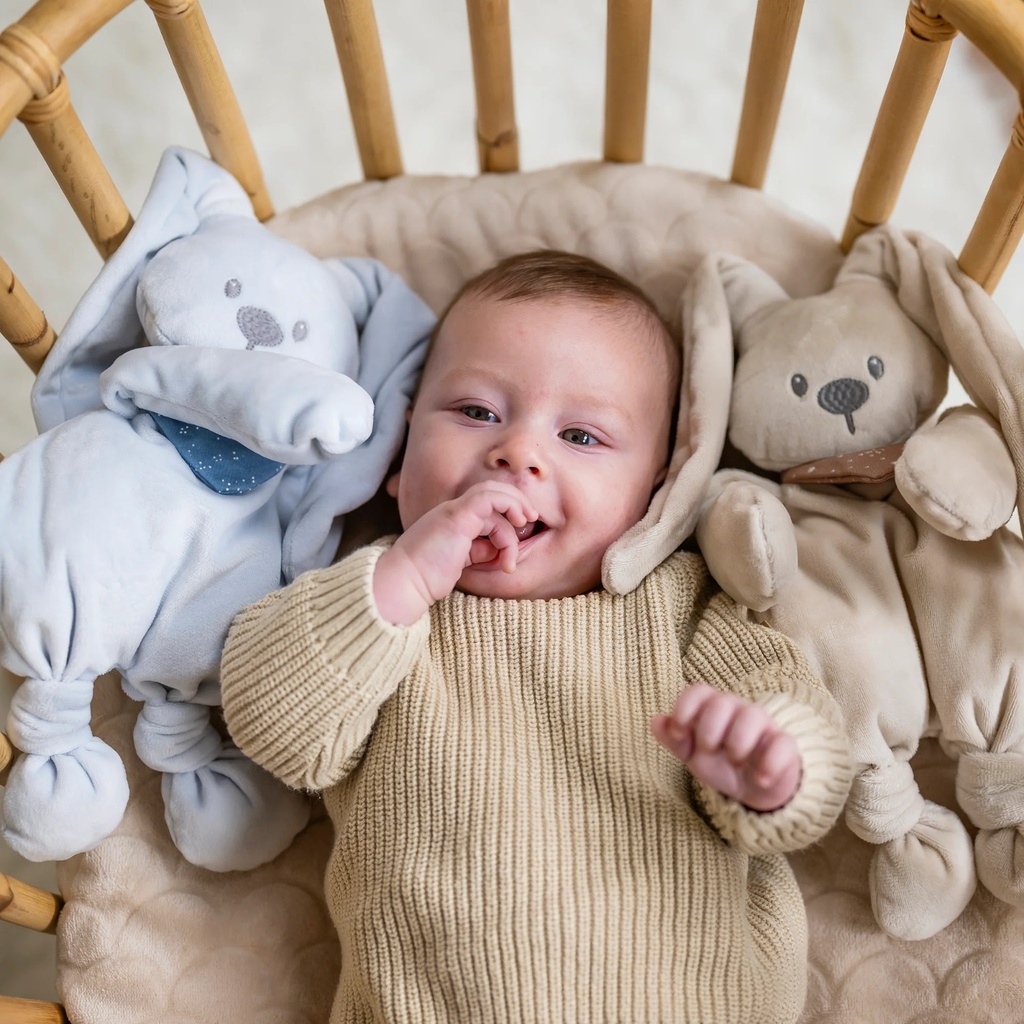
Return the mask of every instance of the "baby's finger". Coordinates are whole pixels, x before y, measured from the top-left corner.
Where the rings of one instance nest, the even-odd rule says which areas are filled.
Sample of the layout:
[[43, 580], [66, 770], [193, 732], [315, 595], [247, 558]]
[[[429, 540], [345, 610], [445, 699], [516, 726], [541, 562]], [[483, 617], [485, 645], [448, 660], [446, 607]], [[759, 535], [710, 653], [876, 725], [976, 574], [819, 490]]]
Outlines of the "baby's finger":
[[466, 562], [466, 567], [490, 562], [494, 560], [498, 557], [498, 551], [488, 537], [477, 537], [471, 542], [468, 556]]
[[729, 695], [715, 692], [704, 702], [693, 723], [697, 744], [702, 749], [708, 751], [717, 751], [721, 749], [740, 707]]
[[649, 723], [652, 734], [659, 743], [680, 760], [686, 761], [692, 756], [694, 749], [693, 731], [687, 726], [682, 726], [671, 717], [666, 715], [653, 716]]
[[510, 485], [496, 481], [486, 481], [472, 486], [453, 501], [465, 518], [466, 525], [483, 536], [487, 536], [496, 516], [503, 516], [515, 526], [521, 527], [537, 518], [537, 514], [520, 490]]
[[766, 739], [755, 755], [753, 764], [755, 781], [758, 785], [766, 788], [772, 785], [799, 763], [800, 757], [796, 741], [788, 734], [780, 731]]
[[487, 538], [496, 550], [500, 569], [508, 574], [515, 571], [518, 553], [518, 546], [519, 542], [514, 527], [504, 515], [494, 514], [490, 529], [486, 534]]
[[706, 684], [698, 683], [687, 687], [680, 693], [670, 717], [681, 725], [689, 725], [697, 718], [704, 706], [718, 691]]
[[725, 738], [725, 747], [731, 761], [735, 764], [740, 764], [748, 760], [763, 739], [766, 733], [772, 730], [773, 724], [771, 718], [763, 708], [757, 705], [745, 705], [735, 716]]
[[487, 497], [493, 510], [503, 515], [516, 527], [522, 527], [537, 520], [539, 516], [537, 512], [521, 491], [513, 485], [497, 481], [492, 481], [482, 485], [482, 491]]

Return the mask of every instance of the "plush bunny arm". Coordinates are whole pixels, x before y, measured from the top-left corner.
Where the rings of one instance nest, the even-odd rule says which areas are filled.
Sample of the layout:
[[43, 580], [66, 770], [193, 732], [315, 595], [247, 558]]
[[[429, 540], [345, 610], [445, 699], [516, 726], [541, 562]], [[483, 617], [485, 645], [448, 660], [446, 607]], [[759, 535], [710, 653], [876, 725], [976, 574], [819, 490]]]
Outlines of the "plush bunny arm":
[[713, 477], [696, 528], [696, 538], [712, 575], [725, 592], [738, 603], [756, 611], [764, 611], [774, 604], [779, 594], [794, 577], [797, 570], [796, 534], [788, 512], [767, 481], [740, 471], [722, 470]]
[[920, 517], [941, 533], [954, 539], [978, 541], [988, 537], [1011, 517], [1017, 496], [1015, 471], [1010, 453], [994, 419], [973, 406], [960, 406], [947, 412], [936, 425], [920, 430], [909, 439], [895, 469], [897, 486], [907, 502]]
[[135, 349], [121, 355], [100, 377], [101, 397], [106, 407], [130, 420], [141, 410], [165, 415], [227, 436], [269, 459], [290, 464], [317, 464], [353, 450], [369, 436], [373, 420], [373, 401], [363, 389], [347, 376], [294, 357], [259, 351], [164, 346]]

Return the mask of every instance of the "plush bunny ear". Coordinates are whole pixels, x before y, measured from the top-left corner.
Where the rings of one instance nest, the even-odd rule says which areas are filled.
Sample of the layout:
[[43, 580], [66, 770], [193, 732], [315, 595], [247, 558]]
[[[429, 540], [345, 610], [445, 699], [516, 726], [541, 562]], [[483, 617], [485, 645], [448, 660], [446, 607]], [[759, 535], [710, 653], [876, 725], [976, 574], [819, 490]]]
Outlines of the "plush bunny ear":
[[646, 516], [607, 549], [602, 566], [602, 583], [612, 593], [626, 593], [636, 588], [647, 574], [676, 549], [692, 533], [709, 482], [720, 461], [726, 436], [733, 365], [733, 327], [721, 276], [740, 262], [731, 256], [711, 255], [702, 260], [688, 286], [682, 302], [682, 375], [676, 440], [665, 481], [653, 497]]
[[98, 377], [119, 355], [145, 342], [136, 308], [136, 289], [141, 273], [155, 253], [175, 239], [194, 233], [203, 220], [219, 215], [255, 217], [248, 196], [232, 176], [209, 159], [187, 149], [175, 147], [164, 152], [152, 184], [134, 226], [77, 305], [39, 373], [32, 391], [32, 406], [38, 430], [44, 431], [75, 415], [100, 406]]
[[1018, 509], [1024, 508], [1024, 349], [993, 299], [960, 269], [953, 254], [941, 244], [921, 233], [903, 233], [887, 225], [863, 234], [855, 243], [837, 277], [837, 283], [853, 276], [872, 276], [890, 284], [901, 307], [943, 352], [973, 402], [996, 420], [1012, 456], [1016, 472]]
[[754, 263], [737, 258], [732, 260], [724, 257], [720, 260], [719, 273], [730, 313], [733, 330], [737, 345], [742, 345], [742, 327], [752, 315], [768, 305], [791, 300], [790, 296], [776, 279]]
[[436, 319], [429, 307], [395, 274], [373, 259], [325, 260], [337, 277], [360, 328], [358, 384], [374, 399], [373, 430], [368, 440], [346, 455], [312, 469], [308, 484], [291, 517], [284, 537], [282, 570], [286, 581], [311, 568], [330, 563], [342, 534], [338, 517], [367, 502], [379, 488], [405, 436], [406, 412], [415, 389], [429, 338]]

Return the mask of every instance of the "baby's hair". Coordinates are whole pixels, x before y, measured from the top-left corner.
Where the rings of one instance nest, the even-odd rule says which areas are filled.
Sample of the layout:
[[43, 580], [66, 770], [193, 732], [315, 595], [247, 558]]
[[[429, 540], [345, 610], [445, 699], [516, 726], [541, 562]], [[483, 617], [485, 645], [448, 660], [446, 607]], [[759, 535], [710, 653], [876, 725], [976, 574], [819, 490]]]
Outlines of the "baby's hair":
[[677, 393], [681, 367], [681, 359], [679, 347], [654, 304], [642, 289], [612, 269], [588, 257], [560, 250], [539, 249], [507, 257], [465, 283], [439, 317], [431, 339], [431, 346], [451, 309], [462, 300], [476, 296], [511, 302], [545, 299], [575, 299], [602, 310], [610, 317], [638, 330], [648, 341], [661, 348], [665, 355], [667, 378]]

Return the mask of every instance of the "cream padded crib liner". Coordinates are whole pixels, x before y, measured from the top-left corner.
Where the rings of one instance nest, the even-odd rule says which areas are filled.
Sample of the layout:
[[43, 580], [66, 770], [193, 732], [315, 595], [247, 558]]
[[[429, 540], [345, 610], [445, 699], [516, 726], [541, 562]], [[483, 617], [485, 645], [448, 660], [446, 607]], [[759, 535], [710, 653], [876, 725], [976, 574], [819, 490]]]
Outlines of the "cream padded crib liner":
[[[129, 733], [136, 708], [109, 678], [98, 688], [96, 733], [115, 746], [128, 768], [133, 797], [123, 824], [100, 848], [60, 865], [60, 886], [68, 901], [58, 929], [59, 989], [72, 1020], [80, 1024], [211, 1024], [229, 1021], [298, 1023], [326, 1020], [338, 967], [334, 932], [319, 894], [330, 841], [330, 824], [321, 815], [279, 860], [252, 872], [215, 876], [182, 861], [166, 835], [157, 780], [135, 757]], [[604, 261], [646, 288], [669, 320], [676, 318], [683, 285], [700, 258], [711, 249], [726, 249], [758, 262], [796, 295], [827, 288], [842, 257], [829, 233], [758, 192], [693, 173], [651, 167], [594, 163], [520, 174], [392, 179], [349, 186], [277, 217], [270, 226], [320, 255], [374, 255], [399, 272], [439, 311], [462, 281], [503, 255], [538, 246], [569, 248]], [[824, 843], [794, 860], [808, 903], [811, 931], [808, 1004], [802, 1024], [916, 1021], [929, 1024], [967, 1024], [1018, 1019], [1024, 1000], [1024, 916], [980, 892], [957, 924], [925, 943], [897, 942], [876, 929], [866, 895], [869, 848], [840, 825]], [[930, 746], [918, 758], [936, 766], [919, 774], [952, 805], [950, 765]]]

